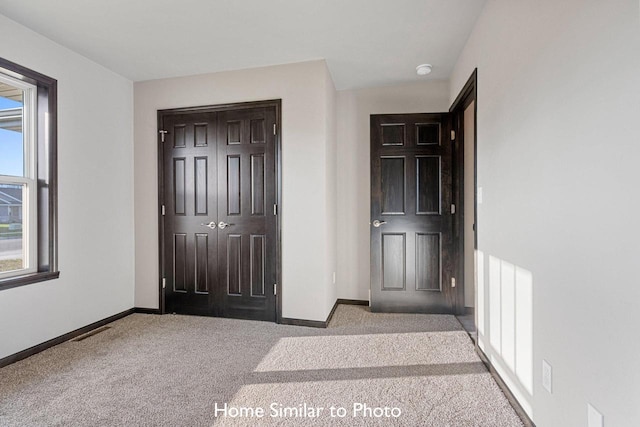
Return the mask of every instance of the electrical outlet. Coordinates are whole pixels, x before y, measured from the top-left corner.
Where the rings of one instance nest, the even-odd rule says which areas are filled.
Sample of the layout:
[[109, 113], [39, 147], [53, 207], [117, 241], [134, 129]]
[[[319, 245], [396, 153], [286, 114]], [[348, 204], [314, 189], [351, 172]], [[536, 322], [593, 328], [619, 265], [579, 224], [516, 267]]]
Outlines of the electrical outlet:
[[336, 282], [336, 272], [333, 272], [332, 277], [332, 283], [335, 284]]
[[603, 415], [590, 404], [588, 402], [588, 427], [604, 427], [604, 419]]
[[547, 390], [550, 393], [552, 393], [552, 368], [550, 364], [545, 360], [543, 360], [542, 363], [542, 382], [543, 388]]

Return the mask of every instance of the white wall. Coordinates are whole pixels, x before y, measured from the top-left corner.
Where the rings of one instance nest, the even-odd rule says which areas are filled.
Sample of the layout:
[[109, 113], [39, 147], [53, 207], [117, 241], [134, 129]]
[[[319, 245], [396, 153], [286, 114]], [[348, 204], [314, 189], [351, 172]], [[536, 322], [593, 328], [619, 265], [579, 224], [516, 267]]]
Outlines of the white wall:
[[370, 274], [370, 144], [370, 114], [401, 113], [446, 112], [449, 108], [449, 86], [447, 81], [428, 81], [411, 84], [352, 90], [339, 91], [337, 99], [337, 136], [338, 140], [337, 153], [337, 258], [338, 298], [364, 300], [369, 300]]
[[[640, 202], [638, 194], [640, 148], [637, 123], [640, 116], [640, 45], [639, 4], [637, 0], [589, 1], [531, 1], [489, 0], [455, 68], [451, 82], [450, 101], [458, 94], [474, 67], [478, 67], [478, 186], [483, 188], [483, 203], [478, 207], [479, 255], [478, 299], [479, 342], [539, 426], [587, 426], [587, 401], [603, 413], [606, 426], [633, 426], [640, 420], [640, 373], [637, 360], [640, 349], [636, 314], [640, 293], [637, 270], [640, 247], [636, 226]], [[541, 359], [547, 359], [553, 367], [553, 395], [541, 386]]]
[[282, 99], [282, 138], [283, 198], [281, 213], [282, 217], [283, 317], [325, 321], [335, 299], [331, 302], [331, 238], [324, 226], [330, 223], [330, 201], [329, 186], [333, 185], [329, 176], [332, 165], [332, 138], [331, 121], [333, 85], [324, 60], [285, 65], [158, 80], [136, 83], [134, 91], [135, 159], [136, 292], [135, 303], [138, 307], [157, 308], [158, 302], [157, 143], [157, 110], [171, 108], [274, 99]]
[[0, 57], [20, 64], [58, 80], [58, 176], [59, 279], [0, 291], [0, 358], [12, 354], [133, 307], [133, 159], [133, 88], [131, 82], [53, 42], [0, 15], [0, 39], [8, 41], [0, 44]]
[[326, 187], [326, 210], [327, 222], [323, 227], [327, 236], [326, 257], [326, 272], [325, 283], [327, 283], [327, 290], [325, 302], [327, 306], [332, 307], [338, 298], [337, 294], [337, 229], [336, 225], [337, 219], [337, 104], [337, 95], [334, 84], [328, 69], [326, 69], [325, 77], [327, 146], [326, 155], [327, 168]]

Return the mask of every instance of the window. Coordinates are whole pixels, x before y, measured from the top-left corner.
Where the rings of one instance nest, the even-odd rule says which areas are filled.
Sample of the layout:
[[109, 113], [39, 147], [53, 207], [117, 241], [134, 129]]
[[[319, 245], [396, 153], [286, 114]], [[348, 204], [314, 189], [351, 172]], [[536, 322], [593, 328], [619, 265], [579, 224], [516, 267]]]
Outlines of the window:
[[4, 289], [58, 277], [57, 266], [56, 217], [56, 80], [0, 58], [0, 289]]
[[36, 196], [37, 191], [36, 181], [35, 118], [35, 98], [37, 87], [6, 75], [0, 74], [0, 241], [0, 278], [36, 272], [37, 243]]

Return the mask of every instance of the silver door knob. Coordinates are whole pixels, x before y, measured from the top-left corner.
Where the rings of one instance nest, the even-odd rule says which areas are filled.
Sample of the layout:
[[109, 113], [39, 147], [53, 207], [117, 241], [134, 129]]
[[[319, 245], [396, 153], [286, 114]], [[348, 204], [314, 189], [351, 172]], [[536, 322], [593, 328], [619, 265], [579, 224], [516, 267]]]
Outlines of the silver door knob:
[[377, 228], [384, 224], [386, 224], [386, 221], [382, 221], [375, 219], [372, 223], [373, 226]]
[[213, 222], [211, 222], [207, 224], [202, 223], [199, 225], [209, 227], [211, 229], [215, 229], [216, 227], [216, 223], [212, 221]]
[[222, 221], [220, 221], [218, 225], [218, 226], [220, 229], [224, 229], [225, 228], [234, 225], [232, 224], [226, 223]]

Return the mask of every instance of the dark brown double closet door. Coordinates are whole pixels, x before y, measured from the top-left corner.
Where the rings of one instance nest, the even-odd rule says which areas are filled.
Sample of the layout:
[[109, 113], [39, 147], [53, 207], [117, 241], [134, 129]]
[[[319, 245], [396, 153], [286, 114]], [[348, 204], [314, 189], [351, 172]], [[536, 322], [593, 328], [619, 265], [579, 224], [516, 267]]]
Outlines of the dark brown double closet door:
[[449, 114], [431, 114], [371, 115], [371, 311], [395, 312], [453, 313], [455, 306], [455, 293], [451, 286], [453, 274], [452, 186], [452, 150], [449, 135]]
[[276, 300], [274, 294], [276, 275], [276, 220], [274, 206], [276, 202], [275, 133], [276, 114], [275, 107], [205, 112], [168, 112], [159, 114], [161, 131], [166, 131], [163, 145], [163, 177], [164, 221], [163, 242], [164, 312], [229, 317], [272, 321], [276, 320]]

